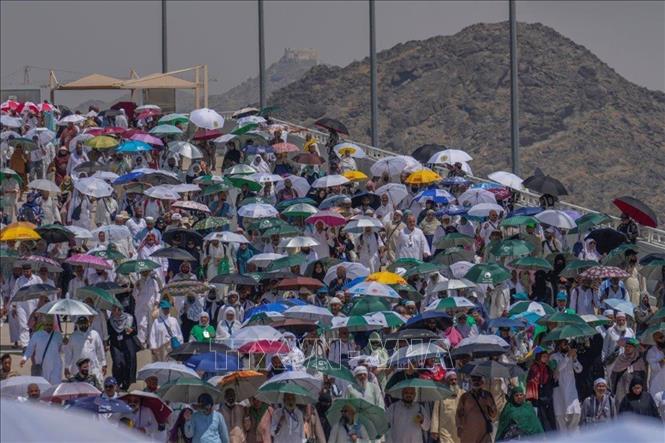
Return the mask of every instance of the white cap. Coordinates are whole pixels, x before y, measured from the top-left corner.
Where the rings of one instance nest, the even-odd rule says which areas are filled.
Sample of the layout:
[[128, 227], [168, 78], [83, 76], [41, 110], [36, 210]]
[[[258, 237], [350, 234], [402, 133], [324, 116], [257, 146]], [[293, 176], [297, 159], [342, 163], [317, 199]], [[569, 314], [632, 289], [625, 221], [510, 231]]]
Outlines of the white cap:
[[621, 313], [620, 311], [615, 314], [615, 318], [624, 318], [625, 320], [626, 316], [626, 313], [622, 312]]
[[606, 316], [614, 316], [614, 310], [612, 309], [607, 309], [603, 311], [603, 315]]
[[364, 374], [367, 375], [368, 373], [368, 368], [362, 365], [357, 365], [353, 370], [353, 375], [356, 376], [360, 374]]
[[335, 304], [342, 304], [341, 300], [338, 298], [336, 297], [332, 297], [329, 303], [330, 305]]

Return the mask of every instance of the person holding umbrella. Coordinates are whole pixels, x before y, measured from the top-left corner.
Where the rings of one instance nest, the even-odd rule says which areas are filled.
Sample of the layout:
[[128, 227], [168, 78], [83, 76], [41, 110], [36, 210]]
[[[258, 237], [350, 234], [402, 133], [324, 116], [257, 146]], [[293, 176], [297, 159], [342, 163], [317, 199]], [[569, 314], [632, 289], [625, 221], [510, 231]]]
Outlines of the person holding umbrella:
[[132, 410], [132, 414], [128, 418], [133, 422], [133, 428], [144, 434], [149, 438], [156, 436], [159, 432], [159, 425], [152, 410], [149, 407], [141, 405], [141, 400], [138, 396], [128, 395], [122, 398]]
[[635, 338], [628, 338], [622, 348], [624, 349], [619, 354], [612, 367], [611, 378], [611, 384], [617, 402], [621, 403], [624, 397], [629, 391], [629, 386], [634, 376], [638, 376], [645, 380], [646, 374], [646, 367], [640, 347], [639, 341]]
[[482, 377], [473, 375], [471, 378], [471, 390], [463, 394], [460, 398], [456, 413], [457, 435], [461, 443], [492, 443], [493, 423], [497, 420], [498, 411], [492, 395], [489, 391], [483, 389], [484, 381]]
[[85, 359], [89, 360], [90, 372], [97, 380], [100, 385], [107, 371], [106, 354], [103, 342], [99, 334], [94, 330], [90, 328], [90, 320], [85, 316], [79, 316], [76, 322], [76, 329], [68, 339], [63, 340], [64, 348], [65, 376], [69, 378], [71, 374], [75, 375], [78, 371], [74, 367], [74, 361], [78, 367], [78, 363], [81, 359]]
[[538, 417], [545, 431], [556, 431], [556, 423], [553, 405], [554, 374], [548, 363], [549, 363], [550, 354], [548, 349], [537, 346], [533, 351], [535, 356], [534, 361], [529, 370], [527, 377], [527, 386], [526, 397], [534, 406], [537, 410]]
[[289, 393], [283, 393], [283, 399], [282, 406], [278, 408], [272, 416], [271, 429], [271, 434], [273, 438], [273, 443], [289, 443], [305, 441], [304, 424], [304, 417], [302, 411], [296, 407], [296, 398], [295, 394]]
[[350, 441], [353, 442], [360, 440], [365, 441], [370, 440], [366, 429], [359, 421], [355, 410], [351, 404], [347, 403], [342, 407], [340, 420], [332, 426], [328, 440], [328, 443], [346, 443]]
[[639, 229], [636, 223], [632, 220], [628, 214], [622, 212], [620, 217], [620, 221], [617, 227], [617, 230], [625, 235], [629, 243], [636, 244], [637, 240], [639, 236]]
[[423, 433], [427, 433], [430, 428], [430, 414], [428, 409], [420, 402], [415, 402], [416, 393], [416, 389], [412, 387], [406, 387], [402, 389], [401, 398], [398, 402], [392, 403], [388, 408], [386, 412], [390, 426], [387, 442], [404, 443], [421, 443], [423, 438]]

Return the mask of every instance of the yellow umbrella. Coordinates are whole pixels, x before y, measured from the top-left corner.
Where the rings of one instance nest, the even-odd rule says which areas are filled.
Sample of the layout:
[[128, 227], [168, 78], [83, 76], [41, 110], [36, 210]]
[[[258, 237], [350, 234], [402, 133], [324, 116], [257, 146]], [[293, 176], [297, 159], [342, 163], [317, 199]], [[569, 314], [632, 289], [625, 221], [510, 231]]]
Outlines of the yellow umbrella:
[[408, 184], [428, 184], [436, 182], [442, 179], [440, 175], [433, 171], [429, 169], [422, 169], [416, 171], [412, 173], [406, 178], [405, 182]]
[[23, 221], [19, 221], [6, 225], [1, 232], [3, 232], [9, 228], [22, 227], [33, 229], [37, 229], [37, 225], [34, 224], [29, 222]]
[[357, 170], [349, 170], [342, 173], [343, 176], [352, 181], [358, 181], [367, 180], [368, 176], [362, 172]]
[[3, 229], [0, 235], [0, 241], [7, 241], [30, 240], [37, 240], [41, 239], [40, 235], [33, 229], [25, 226], [16, 226]]
[[369, 275], [366, 280], [369, 281], [373, 281], [388, 285], [401, 284], [403, 285], [408, 283], [404, 278], [397, 274], [392, 272], [384, 271], [380, 271], [382, 272], [377, 272]]
[[109, 136], [101, 135], [100, 136], [96, 136], [86, 141], [85, 144], [90, 147], [96, 149], [109, 149], [118, 146], [119, 142], [114, 138]]

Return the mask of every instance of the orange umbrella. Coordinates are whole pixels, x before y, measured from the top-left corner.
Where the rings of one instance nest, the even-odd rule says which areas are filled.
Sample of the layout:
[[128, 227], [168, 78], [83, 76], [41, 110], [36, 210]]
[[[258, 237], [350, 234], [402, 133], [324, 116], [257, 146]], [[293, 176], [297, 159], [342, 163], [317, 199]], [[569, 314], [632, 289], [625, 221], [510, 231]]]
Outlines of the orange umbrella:
[[256, 395], [258, 389], [266, 380], [266, 376], [258, 372], [250, 370], [244, 370], [231, 373], [223, 378], [221, 380], [218, 384], [220, 390], [224, 391], [229, 388], [235, 389], [236, 394], [236, 401], [241, 401]]

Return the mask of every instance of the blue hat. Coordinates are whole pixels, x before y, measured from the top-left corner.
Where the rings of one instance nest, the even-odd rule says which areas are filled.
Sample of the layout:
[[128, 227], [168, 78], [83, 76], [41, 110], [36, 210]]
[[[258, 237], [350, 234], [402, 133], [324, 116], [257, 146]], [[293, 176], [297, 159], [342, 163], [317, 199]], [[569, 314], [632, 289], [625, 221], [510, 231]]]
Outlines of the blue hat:
[[108, 376], [104, 381], [104, 386], [114, 386], [118, 384], [115, 378], [111, 376]]
[[556, 299], [557, 301], [562, 300], [567, 300], [567, 294], [565, 291], [561, 291], [557, 293]]
[[513, 297], [516, 300], [528, 300], [528, 296], [527, 294], [523, 292], [518, 292], [520, 293], [515, 293]]
[[172, 307], [171, 303], [167, 300], [161, 300], [159, 304], [159, 308], [162, 309], [169, 309]]

